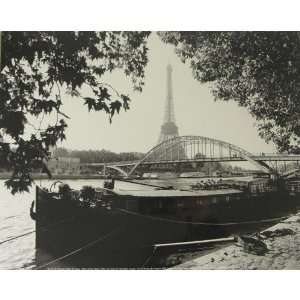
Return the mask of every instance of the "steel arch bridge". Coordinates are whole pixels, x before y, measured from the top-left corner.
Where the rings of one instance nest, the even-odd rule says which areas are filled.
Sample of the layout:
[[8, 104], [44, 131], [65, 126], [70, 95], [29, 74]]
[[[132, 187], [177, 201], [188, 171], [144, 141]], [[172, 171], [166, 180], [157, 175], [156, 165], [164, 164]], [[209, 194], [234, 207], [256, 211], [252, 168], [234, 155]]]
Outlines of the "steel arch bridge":
[[214, 161], [240, 161], [238, 160], [248, 161], [264, 173], [276, 173], [268, 164], [261, 160], [255, 160], [252, 154], [241, 148], [232, 144], [219, 140], [201, 136], [180, 136], [166, 140], [154, 147], [147, 153], [143, 159], [135, 163], [128, 174], [129, 178], [133, 174], [140, 165], [149, 164], [189, 162], [205, 161], [209, 162]]

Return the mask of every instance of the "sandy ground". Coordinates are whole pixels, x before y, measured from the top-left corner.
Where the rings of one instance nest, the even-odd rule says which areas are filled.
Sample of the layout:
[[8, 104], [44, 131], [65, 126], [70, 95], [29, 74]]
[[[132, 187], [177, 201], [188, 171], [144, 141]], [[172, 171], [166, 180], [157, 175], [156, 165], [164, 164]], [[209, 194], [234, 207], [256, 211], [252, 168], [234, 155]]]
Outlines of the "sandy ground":
[[[253, 245], [253, 240], [245, 242], [244, 240], [240, 240], [234, 244], [176, 266], [172, 269], [194, 269], [225, 270], [229, 269], [234, 270], [240, 269], [247, 270], [259, 269], [263, 270], [286, 269], [300, 269], [300, 212], [295, 215], [263, 231], [258, 238], [258, 244], [255, 239]], [[257, 253], [256, 249], [263, 249], [262, 253]]]

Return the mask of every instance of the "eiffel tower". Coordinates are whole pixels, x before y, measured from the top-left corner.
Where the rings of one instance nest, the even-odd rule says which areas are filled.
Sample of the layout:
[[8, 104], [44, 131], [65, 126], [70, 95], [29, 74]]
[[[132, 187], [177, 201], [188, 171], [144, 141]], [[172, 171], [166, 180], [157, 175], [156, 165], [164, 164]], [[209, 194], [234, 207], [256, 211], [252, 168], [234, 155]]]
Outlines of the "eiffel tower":
[[167, 93], [165, 109], [163, 125], [161, 126], [161, 130], [158, 143], [159, 142], [160, 143], [168, 139], [173, 138], [179, 135], [178, 132], [178, 127], [177, 127], [175, 122], [174, 107], [173, 97], [172, 86], [172, 67], [169, 63], [167, 66]]

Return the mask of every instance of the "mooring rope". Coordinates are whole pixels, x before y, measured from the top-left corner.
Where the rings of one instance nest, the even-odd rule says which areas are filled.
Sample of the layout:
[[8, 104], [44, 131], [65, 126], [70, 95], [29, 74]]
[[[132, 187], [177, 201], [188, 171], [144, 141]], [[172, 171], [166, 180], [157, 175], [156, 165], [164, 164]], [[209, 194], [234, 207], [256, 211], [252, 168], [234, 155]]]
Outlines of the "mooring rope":
[[[11, 238], [5, 239], [7, 240], [0, 241], [0, 245], [1, 245], [10, 241], [21, 238], [34, 233], [36, 232], [36, 230], [32, 230]], [[74, 215], [73, 217], [62, 220], [54, 223], [47, 226], [41, 226], [41, 230], [42, 229], [46, 231], [50, 229], [49, 228], [53, 227], [71, 220], [74, 219]]]
[[124, 213], [125, 213], [137, 216], [144, 218], [171, 223], [182, 224], [200, 225], [209, 226], [223, 226], [244, 225], [248, 224], [267, 223], [271, 223], [273, 222], [282, 220], [288, 218], [286, 217], [281, 217], [265, 219], [248, 221], [234, 222], [219, 223], [209, 222], [199, 222], [181, 221], [164, 218], [151, 216], [149, 215], [145, 215], [134, 212], [124, 209], [116, 209], [118, 210]]
[[30, 231], [14, 237], [8, 239], [3, 241], [0, 241], [0, 245], [1, 245], [7, 242], [23, 237], [31, 234], [37, 232], [34, 230], [32, 231]]
[[71, 256], [75, 255], [84, 250], [89, 248], [102, 241], [106, 239], [121, 229], [118, 227], [107, 234], [98, 238], [99, 239], [94, 240], [83, 246], [66, 254], [51, 261], [42, 265], [40, 265], [32, 269], [37, 270], [44, 269], [44, 268], [49, 266], [55, 263], [63, 260]]
[[151, 254], [150, 254], [142, 265], [142, 268], [146, 267], [146, 266], [152, 258], [153, 258], [157, 248], [155, 247], [153, 247]]

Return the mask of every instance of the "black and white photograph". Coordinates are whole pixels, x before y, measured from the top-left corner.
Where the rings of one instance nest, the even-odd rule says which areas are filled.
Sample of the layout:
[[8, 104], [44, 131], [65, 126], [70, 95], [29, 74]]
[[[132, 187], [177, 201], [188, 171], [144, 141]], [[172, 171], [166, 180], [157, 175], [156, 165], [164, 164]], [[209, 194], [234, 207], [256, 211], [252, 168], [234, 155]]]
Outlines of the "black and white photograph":
[[130, 31], [101, 30], [97, 31], [0, 31], [0, 270], [9, 270], [185, 270], [300, 270], [300, 31], [261, 30], [177, 31], [170, 30]]

